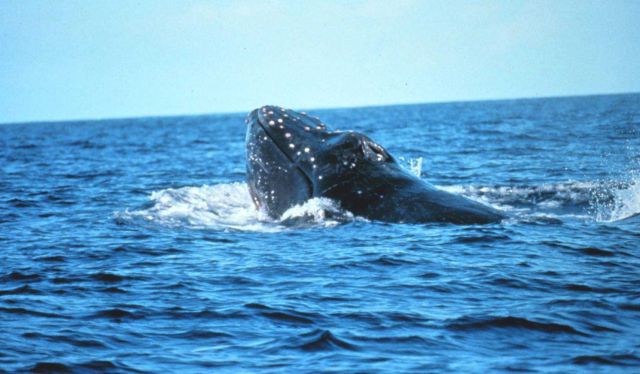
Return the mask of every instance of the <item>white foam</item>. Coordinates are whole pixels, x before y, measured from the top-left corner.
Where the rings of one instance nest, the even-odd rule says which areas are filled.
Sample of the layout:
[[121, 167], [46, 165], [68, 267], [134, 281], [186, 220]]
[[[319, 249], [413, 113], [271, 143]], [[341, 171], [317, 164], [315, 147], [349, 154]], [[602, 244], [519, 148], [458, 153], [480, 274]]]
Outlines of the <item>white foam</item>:
[[629, 183], [624, 183], [612, 181], [571, 181], [529, 186], [481, 186], [467, 185], [437, 186], [439, 188], [452, 193], [463, 195], [471, 199], [520, 216], [528, 216], [545, 214], [557, 218], [565, 218], [591, 220], [602, 222], [612, 222], [627, 218], [640, 212], [640, 178], [635, 178]]
[[311, 224], [320, 225], [326, 227], [331, 227], [343, 222], [352, 221], [356, 218], [352, 213], [341, 208], [338, 202], [327, 198], [313, 198], [300, 205], [296, 205], [288, 209], [281, 217], [280, 222], [287, 223], [297, 222], [305, 224]]
[[152, 192], [149, 197], [152, 206], [146, 209], [134, 210], [127, 210], [115, 214], [117, 219], [132, 220], [141, 219], [145, 221], [171, 227], [185, 227], [197, 229], [231, 230], [269, 232], [278, 232], [287, 228], [292, 222], [329, 227], [353, 218], [352, 214], [341, 209], [338, 204], [327, 198], [314, 198], [303, 204], [294, 206], [285, 212], [280, 220], [274, 220], [263, 212], [257, 210], [252, 202], [246, 183], [227, 183], [229, 184], [206, 185], [195, 187], [170, 188]]
[[541, 208], [556, 208], [564, 204], [579, 205], [584, 205], [589, 203], [593, 190], [600, 185], [596, 183], [588, 182], [568, 181], [568, 182], [526, 186], [488, 186], [466, 185], [440, 186], [438, 187], [444, 190], [453, 193], [461, 194], [478, 201], [507, 206], [515, 206], [520, 205], [537, 206]]
[[150, 208], [132, 211], [128, 210], [117, 214], [118, 218], [131, 219], [141, 219], [170, 227], [185, 227], [204, 229], [232, 229], [246, 231], [280, 231], [279, 227], [263, 213], [257, 210], [253, 204], [246, 183], [230, 183], [228, 184], [206, 185], [195, 187], [170, 188], [152, 192], [149, 198], [153, 204]]

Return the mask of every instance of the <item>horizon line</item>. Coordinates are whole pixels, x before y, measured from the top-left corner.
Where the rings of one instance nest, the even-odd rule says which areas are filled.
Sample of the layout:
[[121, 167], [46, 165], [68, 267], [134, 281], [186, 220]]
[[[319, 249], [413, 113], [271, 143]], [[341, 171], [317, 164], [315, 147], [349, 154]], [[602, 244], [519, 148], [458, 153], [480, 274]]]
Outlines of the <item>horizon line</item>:
[[[318, 111], [348, 109], [377, 108], [400, 106], [429, 105], [434, 104], [446, 104], [484, 102], [511, 101], [539, 100], [550, 99], [561, 99], [587, 97], [608, 96], [639, 95], [640, 91], [633, 91], [629, 92], [601, 93], [539, 96], [503, 98], [473, 99], [440, 100], [425, 102], [413, 102], [382, 104], [370, 104], [350, 106], [341, 106], [306, 108], [299, 108], [294, 110], [311, 111]], [[246, 111], [221, 111], [219, 112], [183, 113], [153, 115], [155, 114], [93, 118], [62, 119], [42, 120], [31, 120], [12, 122], [0, 122], [0, 126], [9, 125], [19, 125], [57, 123], [72, 122], [96, 122], [114, 120], [137, 120], [147, 118], [166, 118], [187, 117], [210, 116], [239, 115], [244, 114]], [[264, 105], [270, 105], [275, 103], [270, 104], [266, 103]]]

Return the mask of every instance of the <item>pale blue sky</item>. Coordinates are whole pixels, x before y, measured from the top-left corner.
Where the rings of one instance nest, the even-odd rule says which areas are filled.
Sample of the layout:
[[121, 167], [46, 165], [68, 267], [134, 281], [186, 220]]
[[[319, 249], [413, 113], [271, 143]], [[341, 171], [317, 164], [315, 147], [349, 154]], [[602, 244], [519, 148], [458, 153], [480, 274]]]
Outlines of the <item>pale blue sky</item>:
[[640, 92], [640, 1], [390, 1], [108, 1], [25, 1], [1, 0], [0, 5], [0, 122], [97, 118], [246, 111], [268, 102], [294, 108], [311, 108], [625, 92]]

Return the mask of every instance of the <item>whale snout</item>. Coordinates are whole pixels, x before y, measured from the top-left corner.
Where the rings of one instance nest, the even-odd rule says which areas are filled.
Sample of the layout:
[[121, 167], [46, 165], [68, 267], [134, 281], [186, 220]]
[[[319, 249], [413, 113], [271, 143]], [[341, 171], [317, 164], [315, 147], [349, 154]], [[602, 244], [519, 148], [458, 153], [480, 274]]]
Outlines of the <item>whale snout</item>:
[[297, 163], [304, 161], [313, 163], [314, 159], [314, 155], [322, 146], [327, 136], [327, 127], [319, 119], [310, 116], [303, 112], [298, 112], [278, 106], [268, 105], [254, 110], [248, 115], [247, 121], [250, 126], [260, 126], [255, 128], [265, 132], [264, 141], [268, 141], [274, 143], [282, 153], [286, 155], [292, 162]]

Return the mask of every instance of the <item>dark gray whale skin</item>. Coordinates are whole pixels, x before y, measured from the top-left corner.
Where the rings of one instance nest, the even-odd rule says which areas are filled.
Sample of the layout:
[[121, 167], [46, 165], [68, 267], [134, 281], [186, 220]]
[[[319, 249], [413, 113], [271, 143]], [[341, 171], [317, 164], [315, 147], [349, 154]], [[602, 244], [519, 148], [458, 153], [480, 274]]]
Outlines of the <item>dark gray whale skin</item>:
[[256, 206], [275, 218], [279, 218], [287, 209], [315, 197], [326, 197], [339, 202], [341, 207], [358, 216], [379, 221], [405, 223], [446, 222], [458, 224], [480, 224], [498, 222], [505, 218], [504, 214], [497, 210], [466, 198], [440, 190], [404, 170], [386, 150], [365, 135], [355, 132], [330, 132], [318, 118], [276, 106], [264, 106], [249, 113], [246, 120], [248, 127], [246, 135], [247, 179], [250, 194]]

